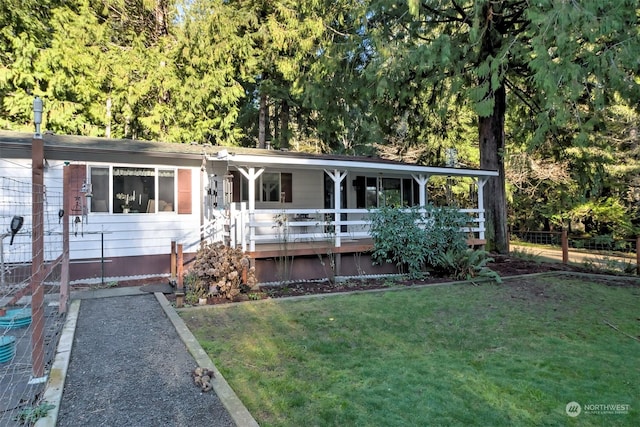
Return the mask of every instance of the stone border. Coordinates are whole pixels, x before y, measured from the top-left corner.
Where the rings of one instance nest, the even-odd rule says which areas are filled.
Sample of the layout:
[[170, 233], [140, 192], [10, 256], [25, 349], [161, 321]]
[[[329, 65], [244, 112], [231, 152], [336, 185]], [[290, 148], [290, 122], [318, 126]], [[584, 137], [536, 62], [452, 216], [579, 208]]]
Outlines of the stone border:
[[[47, 415], [36, 422], [35, 427], [55, 427], [63, 394], [65, 381], [70, 360], [81, 300], [87, 298], [98, 298], [118, 296], [147, 294], [147, 292], [140, 292], [137, 287], [135, 289], [127, 288], [101, 289], [97, 291], [86, 291], [72, 296], [72, 300], [56, 351], [56, 355], [50, 371], [42, 402], [54, 405]], [[221, 374], [193, 335], [162, 293], [156, 292], [154, 294], [161, 307], [175, 328], [180, 338], [196, 361], [197, 365], [214, 371], [215, 377], [212, 382], [213, 389], [235, 423], [239, 426], [255, 427], [259, 426], [255, 420]]]
[[41, 418], [35, 423], [35, 427], [55, 427], [61, 402], [74, 339], [76, 327], [81, 301], [79, 300], [73, 300], [70, 305], [66, 320], [57, 346], [56, 355], [49, 373], [49, 378], [43, 395], [43, 399], [42, 403], [49, 404], [54, 406], [45, 417]]
[[191, 332], [170, 304], [166, 297], [161, 293], [154, 293], [157, 299], [167, 316], [174, 326], [180, 337], [195, 360], [198, 366], [212, 370], [215, 374], [215, 378], [211, 382], [213, 389], [237, 426], [248, 427], [258, 427], [258, 424], [232, 389]]

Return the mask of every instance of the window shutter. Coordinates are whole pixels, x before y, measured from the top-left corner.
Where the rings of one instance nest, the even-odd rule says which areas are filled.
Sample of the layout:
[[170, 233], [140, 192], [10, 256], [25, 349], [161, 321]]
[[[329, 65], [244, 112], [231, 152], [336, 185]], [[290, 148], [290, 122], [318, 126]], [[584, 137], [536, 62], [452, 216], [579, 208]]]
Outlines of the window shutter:
[[178, 169], [178, 214], [192, 214], [192, 171], [189, 169]]
[[229, 172], [232, 176], [232, 197], [231, 201], [234, 202], [241, 202], [241, 182], [240, 173], [237, 171], [231, 171]]
[[356, 189], [356, 207], [359, 209], [366, 208], [366, 182], [364, 176], [357, 176], [354, 182], [354, 186]]
[[292, 201], [292, 174], [290, 173], [281, 173], [281, 192], [285, 192], [285, 198], [284, 202], [289, 203], [293, 202]]

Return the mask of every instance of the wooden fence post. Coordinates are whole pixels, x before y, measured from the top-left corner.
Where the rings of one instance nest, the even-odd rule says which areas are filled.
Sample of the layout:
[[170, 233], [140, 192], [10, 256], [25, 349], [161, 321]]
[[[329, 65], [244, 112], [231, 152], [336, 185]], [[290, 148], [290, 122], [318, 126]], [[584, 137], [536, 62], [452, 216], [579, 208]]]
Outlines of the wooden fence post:
[[177, 252], [176, 257], [172, 256], [172, 260], [175, 258], [176, 264], [176, 292], [175, 290], [176, 298], [176, 307], [181, 308], [184, 303], [184, 299], [185, 291], [184, 293], [183, 270], [183, 245], [181, 244], [176, 245]]
[[175, 284], [176, 278], [176, 243], [175, 241], [171, 241], [171, 250], [170, 267], [171, 281], [174, 285]]
[[44, 277], [43, 271], [44, 267], [44, 238], [43, 234], [44, 226], [44, 143], [41, 136], [37, 135], [32, 139], [32, 263], [31, 268], [32, 272], [31, 285], [32, 298], [31, 302], [32, 306], [32, 374], [34, 378], [40, 378], [44, 376], [44, 289], [43, 285]]
[[561, 241], [562, 249], [562, 263], [564, 264], [568, 264], [568, 234], [566, 229], [563, 229], [561, 237], [562, 243]]

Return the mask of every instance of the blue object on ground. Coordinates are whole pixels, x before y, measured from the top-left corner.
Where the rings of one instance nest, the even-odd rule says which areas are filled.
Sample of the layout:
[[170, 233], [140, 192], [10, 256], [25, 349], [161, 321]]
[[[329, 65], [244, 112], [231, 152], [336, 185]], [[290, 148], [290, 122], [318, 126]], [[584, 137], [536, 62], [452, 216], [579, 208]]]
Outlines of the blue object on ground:
[[13, 336], [2, 336], [0, 339], [0, 363], [4, 363], [10, 361], [14, 357], [16, 349], [15, 344], [16, 338]]
[[18, 328], [30, 325], [32, 320], [31, 308], [23, 308], [21, 309], [13, 309], [7, 310], [5, 315], [0, 317], [0, 327], [3, 328], [10, 328], [8, 329]]

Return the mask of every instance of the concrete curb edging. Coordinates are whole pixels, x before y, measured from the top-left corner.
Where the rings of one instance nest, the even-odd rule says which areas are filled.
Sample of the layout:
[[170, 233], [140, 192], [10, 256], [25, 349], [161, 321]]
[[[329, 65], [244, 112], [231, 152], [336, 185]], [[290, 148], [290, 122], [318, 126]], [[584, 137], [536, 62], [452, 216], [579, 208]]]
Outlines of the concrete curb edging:
[[47, 384], [43, 396], [43, 402], [54, 406], [45, 417], [41, 418], [35, 423], [35, 427], [55, 427], [59, 411], [72, 349], [81, 300], [72, 300], [57, 348], [55, 358], [51, 367]]
[[202, 348], [193, 334], [186, 326], [184, 322], [170, 304], [166, 297], [161, 293], [154, 293], [160, 305], [175, 328], [184, 343], [195, 360], [198, 366], [212, 370], [215, 374], [215, 378], [211, 382], [213, 389], [237, 426], [242, 427], [254, 427], [259, 426], [253, 417], [249, 412], [219, 371], [206, 353]]

